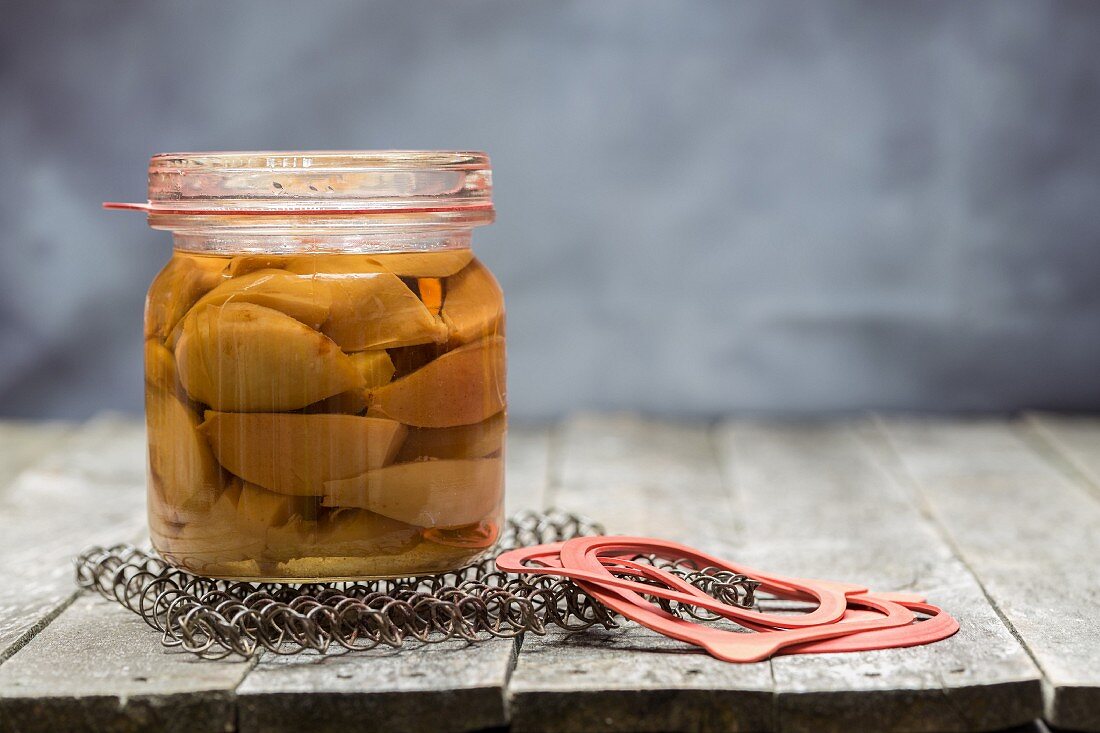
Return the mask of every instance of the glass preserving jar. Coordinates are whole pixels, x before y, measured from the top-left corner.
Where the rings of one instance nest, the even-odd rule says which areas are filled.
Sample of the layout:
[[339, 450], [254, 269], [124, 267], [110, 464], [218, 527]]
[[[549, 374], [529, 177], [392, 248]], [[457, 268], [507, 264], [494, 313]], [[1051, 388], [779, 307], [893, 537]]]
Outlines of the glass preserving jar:
[[174, 255], [150, 286], [145, 313], [146, 412], [148, 431], [148, 515], [152, 545], [173, 566], [209, 577], [294, 582], [403, 576], [446, 571], [474, 561], [497, 539], [502, 519], [506, 422], [504, 306], [499, 284], [469, 249], [472, 228], [493, 221], [489, 159], [482, 153], [387, 151], [379, 152], [198, 153], [157, 155], [150, 160], [148, 204], [107, 206], [145, 210], [151, 227], [173, 232]]

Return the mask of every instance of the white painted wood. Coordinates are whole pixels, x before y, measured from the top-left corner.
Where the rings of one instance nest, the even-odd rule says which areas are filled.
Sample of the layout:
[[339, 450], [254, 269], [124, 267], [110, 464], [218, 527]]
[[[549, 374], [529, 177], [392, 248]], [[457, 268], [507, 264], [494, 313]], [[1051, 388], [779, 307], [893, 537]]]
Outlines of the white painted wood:
[[105, 416], [92, 421], [59, 441], [55, 449], [20, 474], [0, 496], [0, 662], [8, 658], [74, 598], [73, 557], [88, 545], [136, 540], [143, 534], [145, 521], [145, 445], [143, 424], [128, 418]]
[[75, 426], [65, 422], [48, 422], [9, 420], [0, 421], [0, 495], [8, 484], [16, 478], [18, 474], [56, 446]]
[[469, 731], [500, 727], [506, 724], [504, 688], [514, 658], [515, 640], [495, 640], [472, 644], [453, 640], [437, 644], [415, 645], [399, 649], [381, 647], [370, 651], [324, 657], [308, 654], [285, 657], [265, 656], [238, 689], [240, 733], [295, 733], [370, 729], [400, 731]]
[[549, 466], [551, 451], [552, 431], [549, 426], [510, 426], [505, 454], [506, 462], [506, 492], [505, 507], [507, 517], [524, 510], [536, 510], [544, 508], [549, 476]]
[[856, 582], [884, 591], [920, 591], [955, 615], [962, 627], [958, 635], [934, 645], [905, 649], [835, 655], [780, 656], [772, 660], [780, 731], [961, 731], [997, 729], [1031, 721], [1041, 713], [1040, 675], [1027, 654], [998, 618], [971, 573], [961, 564], [912, 500], [909, 491], [886, 471], [879, 447], [853, 426], [844, 423], [812, 424], [730, 422], [719, 431], [719, 444], [747, 537], [742, 556], [743, 561], [775, 572]]
[[937, 521], [1035, 659], [1045, 676], [1046, 718], [1052, 727], [1100, 731], [1100, 626], [1097, 622], [1100, 592], [1100, 502], [1085, 488], [1033, 449], [1014, 426], [1000, 421], [884, 420], [882, 426], [909, 477]]
[[[544, 637], [526, 634], [509, 689], [513, 731], [657, 731], [762, 730], [772, 728], [772, 682], [768, 663], [733, 665], [719, 662], [688, 645], [662, 637], [626, 621], [623, 628], [614, 631], [594, 630], [569, 635], [558, 630]], [[549, 504], [581, 513], [605, 523], [610, 533], [633, 533], [687, 540], [717, 552], [728, 550], [735, 543], [737, 530], [717, 464], [709, 431], [705, 426], [649, 421], [630, 416], [588, 416], [569, 421], [560, 431]]]
[[21, 732], [76, 731], [229, 731], [235, 726], [234, 689], [252, 664], [239, 660], [204, 660], [162, 647], [159, 634], [125, 608], [96, 596], [83, 595], [18, 653], [0, 667], [0, 730]]
[[1093, 416], [1071, 416], [1042, 413], [1034, 413], [1027, 416], [1026, 422], [1033, 435], [1037, 437], [1040, 447], [1045, 447], [1058, 458], [1068, 463], [1072, 470], [1080, 474], [1083, 480], [1093, 491], [1096, 496], [1100, 498], [1100, 418]]

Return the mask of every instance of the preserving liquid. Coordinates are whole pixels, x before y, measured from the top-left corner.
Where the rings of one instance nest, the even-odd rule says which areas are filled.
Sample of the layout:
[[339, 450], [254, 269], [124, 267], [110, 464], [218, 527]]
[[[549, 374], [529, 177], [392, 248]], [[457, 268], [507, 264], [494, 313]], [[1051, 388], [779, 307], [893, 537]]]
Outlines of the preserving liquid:
[[373, 254], [210, 255], [177, 250], [151, 287], [145, 311], [146, 402], [150, 449], [149, 516], [153, 544], [172, 564], [206, 576], [255, 580], [301, 581], [403, 576], [444, 571], [474, 560], [497, 539], [501, 524], [506, 424], [504, 309], [500, 286], [468, 249]]

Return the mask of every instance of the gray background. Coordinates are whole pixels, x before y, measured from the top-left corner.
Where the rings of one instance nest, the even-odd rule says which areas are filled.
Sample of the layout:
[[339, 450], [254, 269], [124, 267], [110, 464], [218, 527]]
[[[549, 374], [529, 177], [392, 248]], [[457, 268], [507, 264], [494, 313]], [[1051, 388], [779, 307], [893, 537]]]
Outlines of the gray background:
[[1100, 4], [1024, 2], [460, 2], [44, 2], [4, 3], [0, 28], [0, 157], [5, 180], [0, 203], [0, 414], [84, 416], [104, 407], [141, 408], [141, 304], [146, 286], [169, 254], [168, 235], [148, 230], [140, 215], [102, 212], [101, 200], [143, 200], [146, 159], [152, 152], [195, 149], [484, 148], [494, 157], [499, 222], [477, 234], [476, 248], [504, 284], [509, 308], [512, 415], [534, 419], [590, 407], [711, 416], [728, 409], [790, 413], [886, 408], [933, 410], [1100, 409]]

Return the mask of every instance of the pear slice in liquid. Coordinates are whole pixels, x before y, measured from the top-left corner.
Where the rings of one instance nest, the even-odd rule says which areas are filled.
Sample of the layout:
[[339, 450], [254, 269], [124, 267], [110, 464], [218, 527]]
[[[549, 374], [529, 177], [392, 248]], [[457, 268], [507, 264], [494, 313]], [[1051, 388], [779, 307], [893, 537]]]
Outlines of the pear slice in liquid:
[[390, 356], [384, 349], [370, 351], [352, 352], [349, 356], [364, 379], [366, 388], [370, 389], [378, 387], [390, 382], [395, 374], [395, 367]]
[[474, 257], [470, 248], [415, 252], [386, 253], [371, 256], [375, 261], [389, 271], [401, 277], [422, 278], [444, 278], [455, 274], [468, 265]]
[[145, 337], [165, 340], [198, 299], [224, 281], [225, 261], [200, 259], [186, 256], [174, 256], [153, 281], [145, 307]]
[[232, 413], [208, 411], [199, 429], [208, 440], [219, 462], [232, 473], [263, 488], [283, 494], [322, 495], [325, 481], [357, 475], [385, 465], [394, 458], [407, 431], [404, 426], [391, 420], [336, 414], [298, 414]]
[[355, 365], [330, 339], [280, 311], [249, 303], [228, 303], [222, 306], [204, 306], [191, 312], [187, 317], [176, 349], [176, 358], [181, 382], [192, 399], [222, 411], [271, 411], [294, 410], [347, 390], [364, 388], [363, 379]]
[[186, 522], [207, 511], [218, 499], [224, 487], [222, 472], [209, 446], [197, 430], [199, 423], [198, 416], [173, 393], [160, 389], [148, 389], [146, 395], [146, 415], [148, 431], [148, 452], [150, 476], [152, 486], [150, 514], [162, 514], [166, 521], [177, 523]]
[[447, 528], [473, 524], [487, 517], [495, 511], [503, 497], [503, 461], [497, 458], [471, 460], [425, 460], [388, 466], [353, 477], [326, 482], [323, 506], [358, 507], [416, 526]]
[[318, 329], [328, 317], [331, 304], [331, 298], [328, 288], [318, 283], [312, 278], [277, 269], [262, 269], [242, 276], [229, 279], [201, 297], [195, 304], [196, 308], [206, 304], [213, 305], [222, 305], [228, 302], [256, 304], [282, 312], [314, 329]]
[[504, 321], [504, 307], [500, 287], [490, 271], [478, 262], [474, 261], [462, 271], [446, 280], [441, 314], [449, 330], [449, 339], [452, 344], [462, 344], [502, 332]]
[[323, 277], [333, 295], [329, 318], [322, 326], [322, 331], [348, 352], [390, 348], [443, 341], [447, 339], [447, 327], [442, 321], [431, 314], [421, 300], [394, 274], [382, 272]]
[[506, 413], [502, 411], [480, 423], [447, 428], [411, 428], [395, 461], [401, 463], [423, 458], [452, 459], [485, 457], [502, 449], [507, 428]]
[[493, 336], [467, 345], [446, 353], [414, 372], [372, 391], [369, 413], [393, 419], [417, 427], [443, 428], [478, 423], [501, 411], [505, 404], [505, 341], [503, 337]]
[[314, 555], [327, 555], [346, 556], [379, 554], [390, 555], [407, 551], [420, 541], [420, 528], [362, 509], [336, 509], [322, 522], [313, 547], [309, 548]]

